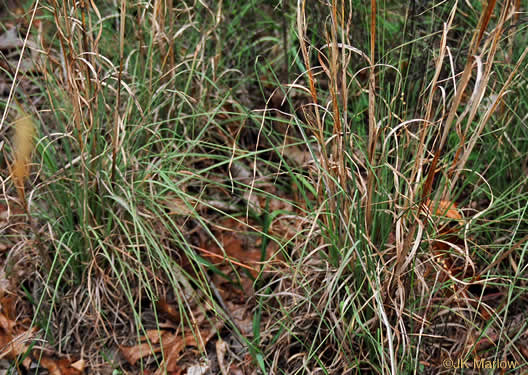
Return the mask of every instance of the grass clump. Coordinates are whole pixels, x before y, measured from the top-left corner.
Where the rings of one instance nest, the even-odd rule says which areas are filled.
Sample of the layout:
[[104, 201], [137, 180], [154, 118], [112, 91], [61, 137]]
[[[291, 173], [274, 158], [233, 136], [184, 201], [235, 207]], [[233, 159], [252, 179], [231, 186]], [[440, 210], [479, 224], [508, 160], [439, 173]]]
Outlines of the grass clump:
[[[514, 361], [516, 370], [526, 365], [526, 304], [527, 194], [526, 54], [522, 5], [508, 0], [483, 5], [456, 2], [411, 2], [407, 7], [392, 1], [273, 2], [111, 3], [41, 1], [36, 4], [22, 4], [19, 18], [31, 44], [35, 70], [19, 74], [9, 61], [5, 68], [11, 88], [3, 103], [5, 125], [15, 122], [14, 97], [38, 123], [32, 173], [17, 199], [17, 177], [2, 176], [7, 207], [21, 205], [28, 224], [9, 229], [14, 244], [3, 259], [11, 287], [43, 346], [59, 355], [84, 355], [91, 370], [173, 374], [204, 362], [210, 374], [230, 371], [270, 373], [424, 373], [441, 371], [445, 358]], [[17, 143], [2, 143], [16, 155]], [[15, 48], [11, 53], [23, 60], [25, 52]]]

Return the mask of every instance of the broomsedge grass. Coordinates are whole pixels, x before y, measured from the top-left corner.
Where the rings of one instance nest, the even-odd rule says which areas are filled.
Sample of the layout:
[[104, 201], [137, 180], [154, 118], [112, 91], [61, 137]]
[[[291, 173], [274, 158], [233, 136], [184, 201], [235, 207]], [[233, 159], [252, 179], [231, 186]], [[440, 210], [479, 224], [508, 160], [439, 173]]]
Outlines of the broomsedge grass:
[[[420, 373], [440, 366], [439, 358], [471, 358], [480, 339], [487, 338], [495, 343], [486, 358], [514, 358], [520, 367], [527, 362], [521, 347], [526, 323], [510, 328], [522, 315], [526, 291], [527, 181], [526, 65], [519, 3], [488, 1], [487, 7], [470, 7], [454, 0], [423, 7], [415, 1], [406, 10], [392, 1], [310, 3], [300, 0], [267, 6], [255, 1], [168, 5], [156, 0], [149, 7], [124, 1], [105, 4], [39, 1], [41, 77], [26, 77], [42, 88], [38, 101], [23, 103], [36, 110], [39, 119], [34, 174], [25, 186], [32, 219], [46, 239], [38, 250], [51, 255], [51, 266], [43, 272], [35, 258], [30, 271], [15, 273], [22, 265], [18, 251], [10, 251], [14, 272], [34, 303], [33, 321], [42, 331], [40, 337], [60, 353], [85, 352], [92, 369], [100, 368], [113, 347], [136, 345], [150, 329], [162, 330], [158, 301], [173, 298], [180, 317], [179, 331], [198, 335], [195, 313], [208, 308], [234, 332], [261, 373]], [[223, 250], [212, 229], [225, 217], [256, 231], [264, 245], [275, 241], [284, 260], [281, 272], [266, 277], [263, 268], [254, 282], [252, 338], [243, 336], [211, 281], [212, 275], [227, 276], [205, 257], [195, 233], [201, 231]], [[465, 214], [462, 225], [436, 209], [441, 201], [453, 202]], [[137, 364], [141, 371], [168, 365], [161, 356], [145, 356]], [[488, 290], [498, 290], [505, 296], [500, 305], [487, 301]], [[282, 237], [272, 232], [286, 221], [292, 230]], [[126, 372], [128, 366], [116, 360], [111, 366]], [[245, 272], [233, 264], [235, 279]], [[289, 209], [273, 208], [273, 202], [281, 202]], [[458, 230], [445, 233], [446, 223]], [[267, 201], [263, 209], [254, 200]]]
[[[486, 185], [486, 180], [475, 169], [465, 170], [467, 161], [497, 105], [493, 103], [487, 107], [480, 105], [489, 81], [497, 46], [502, 36], [505, 21], [512, 9], [506, 4], [499, 8], [501, 12], [494, 29], [488, 38], [487, 46], [483, 47], [483, 54], [476, 58], [477, 64], [470, 55], [461, 77], [456, 84], [458, 92], [450, 98], [442, 97], [451, 105], [443, 112], [432, 112], [440, 73], [445, 68], [447, 37], [457, 10], [456, 6], [450, 10], [449, 21], [445, 24], [440, 45], [440, 53], [436, 60], [434, 75], [428, 84], [424, 119], [409, 120], [397, 118], [397, 113], [385, 113], [385, 108], [390, 109], [389, 105], [398, 101], [398, 89], [391, 93], [390, 86], [386, 100], [373, 101], [374, 76], [370, 67], [369, 88], [369, 144], [364, 162], [368, 165], [364, 174], [354, 174], [362, 183], [343, 181], [340, 139], [342, 135], [339, 120], [347, 115], [338, 111], [336, 101], [347, 96], [336, 97], [337, 87], [329, 90], [330, 98], [327, 104], [327, 118], [331, 118], [329, 131], [332, 136], [332, 142], [337, 144], [331, 160], [324, 150], [330, 144], [327, 137], [321, 137], [323, 126], [320, 119], [317, 95], [306, 46], [300, 41], [307, 69], [306, 74], [316, 115], [313, 121], [314, 137], [319, 140], [324, 139], [326, 144], [321, 144], [321, 173], [324, 181], [319, 191], [319, 196], [328, 197], [326, 202], [335, 202], [337, 196], [351, 198], [345, 188], [336, 188], [339, 182], [343, 185], [350, 183], [355, 187], [363, 185], [364, 203], [357, 200], [340, 204], [331, 203], [329, 210], [321, 214], [321, 226], [330, 238], [325, 240], [326, 246], [334, 246], [338, 249], [348, 249], [347, 238], [357, 238], [363, 245], [350, 248], [355, 250], [355, 267], [360, 269], [366, 275], [358, 278], [356, 291], [366, 287], [365, 293], [357, 292], [357, 298], [370, 297], [360, 304], [362, 313], [353, 317], [353, 324], [358, 320], [367, 321], [371, 326], [361, 328], [369, 330], [377, 328], [380, 336], [369, 338], [377, 356], [371, 364], [368, 356], [362, 359], [361, 354], [352, 354], [356, 359], [358, 368], [368, 367], [377, 372], [394, 373], [418, 369], [418, 362], [412, 363], [411, 339], [406, 330], [419, 315], [410, 316], [406, 306], [417, 288], [421, 287], [419, 309], [419, 314], [430, 309], [431, 297], [440, 290], [456, 285], [460, 281], [436, 283], [429, 297], [421, 295], [429, 289], [423, 274], [423, 264], [430, 263], [428, 251], [423, 252], [425, 262], [420, 265], [420, 244], [432, 243], [433, 238], [426, 237], [438, 235], [439, 231], [436, 224], [431, 233], [418, 214], [426, 199], [435, 195], [437, 199], [450, 200], [460, 195], [462, 190], [453, 190], [462, 172], [468, 172]], [[385, 138], [376, 119], [380, 116], [386, 120], [397, 119], [394, 129], [410, 127], [413, 122], [422, 123], [417, 136], [409, 132], [418, 142], [391, 145], [395, 131], [388, 132], [389, 137]], [[302, 337], [297, 339], [295, 331], [290, 328], [285, 336], [297, 340], [299, 347], [297, 356], [300, 368], [307, 370], [312, 366], [306, 367], [306, 362], [315, 357], [314, 365], [322, 362], [318, 355], [324, 355], [324, 351]], [[452, 150], [447, 150], [444, 156], [446, 168], [451, 166], [448, 173], [442, 173], [442, 178], [436, 178], [438, 164], [455, 117], [457, 118], [457, 132], [461, 143]], [[476, 54], [478, 46], [488, 25], [494, 4], [490, 3], [475, 28], [476, 32], [469, 49], [471, 54]], [[337, 50], [329, 47], [326, 63], [331, 67], [325, 68], [321, 58], [321, 51], [315, 51], [331, 85], [338, 75], [335, 65]], [[300, 295], [310, 295], [313, 301], [321, 301], [313, 308], [321, 312], [320, 321], [328, 321], [324, 313], [338, 309], [327, 309], [333, 299], [324, 295], [320, 297], [316, 291], [311, 290]], [[352, 52], [361, 54], [364, 58], [368, 55], [351, 46], [346, 39], [339, 45], [335, 42], [335, 28], [328, 43], [330, 47], [338, 45], [342, 55]], [[462, 105], [461, 98], [475, 68], [479, 70], [470, 100]], [[470, 317], [448, 308], [465, 321], [471, 329], [478, 327], [478, 312], [467, 305], [472, 313]], [[297, 7], [300, 39], [305, 36], [305, 3], [301, 1]], [[347, 319], [338, 320], [337, 327], [327, 327], [328, 335], [333, 336], [336, 344], [342, 342], [344, 327], [339, 333], [339, 328]], [[334, 2], [328, 11], [331, 18], [330, 27], [336, 27], [335, 14], [346, 14], [342, 3]], [[463, 234], [467, 251], [468, 231], [479, 233], [478, 226], [469, 226], [484, 212], [479, 212], [466, 226]], [[518, 229], [526, 223], [524, 209], [513, 219]], [[387, 243], [387, 228], [395, 228], [396, 245]], [[494, 98], [498, 99], [510, 86], [512, 80], [506, 79]], [[510, 77], [516, 76], [525, 56], [523, 50], [517, 64], [511, 71]], [[292, 313], [289, 327], [298, 327], [307, 321], [297, 322], [297, 313]], [[348, 221], [347, 217], [352, 212], [359, 212], [358, 217], [365, 220]], [[376, 19], [371, 18], [371, 40], [375, 38]], [[322, 326], [314, 324], [309, 330], [305, 325], [302, 329], [320, 333]], [[396, 167], [385, 158], [392, 153], [396, 155]], [[485, 111], [474, 126], [477, 110], [483, 107]], [[515, 230], [512, 234], [524, 244], [522, 234]], [[352, 160], [352, 172], [363, 161]], [[483, 57], [487, 59], [486, 71], [478, 60]], [[510, 214], [503, 211], [498, 221], [506, 220]], [[448, 118], [438, 130], [433, 130], [432, 125], [438, 127], [442, 118]], [[336, 371], [330, 365], [321, 369], [326, 372]], [[370, 44], [371, 61], [374, 57], [374, 45]], [[504, 334], [504, 322], [500, 321], [500, 333]], [[309, 264], [308, 259], [302, 257], [300, 264]], [[468, 114], [465, 131], [461, 125]], [[300, 290], [294, 283], [288, 290]], [[324, 339], [314, 339], [314, 343], [325, 343]], [[419, 347], [415, 351], [415, 358], [420, 358]], [[371, 15], [376, 6], [374, 0], [371, 4]], [[519, 184], [525, 187], [526, 179], [520, 179]], [[447, 306], [454, 301], [451, 297], [445, 302]], [[387, 67], [381, 63], [375, 67], [383, 69]], [[403, 195], [391, 196], [391, 190]], [[393, 245], [387, 251], [383, 251], [385, 245]], [[293, 297], [291, 303], [297, 307], [298, 303]], [[524, 253], [520, 253], [520, 261], [524, 260]], [[520, 200], [525, 201], [527, 195], [523, 194]], [[456, 251], [457, 246], [452, 243], [451, 248]], [[382, 156], [377, 161], [373, 154]], [[476, 256], [486, 258], [477, 251]], [[395, 319], [393, 324], [389, 324], [389, 319]], [[435, 184], [437, 193], [432, 195]], [[431, 165], [427, 171], [423, 165]], [[377, 206], [374, 215], [372, 206]], [[415, 146], [417, 151], [409, 153]], [[318, 249], [326, 253], [327, 248]], [[391, 87], [398, 87], [398, 81]], [[346, 64], [340, 69], [347, 70]], [[409, 163], [410, 169], [402, 161]], [[325, 165], [335, 165], [326, 169]], [[422, 322], [421, 333], [425, 326]], [[343, 237], [340, 233], [349, 233]], [[409, 280], [409, 273], [414, 280]], [[471, 349], [463, 348], [469, 353]], [[380, 367], [372, 365], [377, 362]], [[279, 370], [275, 366], [272, 371]], [[282, 345], [276, 344], [276, 349]]]
[[25, 207], [27, 206], [24, 187], [25, 181], [28, 177], [31, 157], [34, 147], [35, 126], [29, 115], [20, 110], [19, 109], [20, 114], [17, 117], [13, 125], [14, 129], [14, 137], [13, 146], [14, 152], [13, 159], [13, 163], [11, 175], [18, 194], [18, 197]]

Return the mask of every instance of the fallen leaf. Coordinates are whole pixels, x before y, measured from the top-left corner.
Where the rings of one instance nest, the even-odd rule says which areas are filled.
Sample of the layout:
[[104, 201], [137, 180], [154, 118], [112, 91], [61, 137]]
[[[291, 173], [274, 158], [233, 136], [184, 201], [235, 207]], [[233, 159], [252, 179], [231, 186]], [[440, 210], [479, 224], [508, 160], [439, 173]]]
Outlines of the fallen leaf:
[[[163, 342], [163, 349], [166, 368], [167, 371], [170, 372], [176, 371], [179, 367], [177, 362], [179, 361], [181, 353], [188, 344], [192, 344], [194, 340], [192, 336], [187, 335], [183, 338], [179, 335], [173, 335], [168, 338], [166, 342]], [[159, 371], [164, 366], [162, 365], [156, 374], [160, 374]]]
[[253, 319], [252, 314], [248, 312], [248, 307], [244, 304], [236, 304], [229, 301], [225, 301], [226, 304], [234, 321], [237, 325], [237, 328], [239, 328], [244, 336], [252, 336], [253, 332]]
[[156, 329], [146, 330], [146, 335], [141, 338], [141, 341], [149, 341], [153, 344], [157, 344], [160, 340], [167, 332], [168, 331], [164, 331]]
[[155, 375], [162, 375], [165, 368], [166, 372], [173, 372], [179, 370], [178, 362], [180, 359], [184, 348], [191, 346], [196, 347], [203, 351], [204, 351], [205, 345], [211, 337], [211, 331], [205, 330], [202, 331], [198, 331], [196, 335], [192, 333], [188, 333], [183, 337], [179, 334], [166, 335], [162, 340], [162, 344], [165, 363], [156, 371]]
[[143, 343], [138, 345], [130, 347], [120, 346], [120, 349], [123, 355], [129, 364], [133, 365], [140, 359], [153, 354], [161, 351], [161, 347], [147, 343]]
[[13, 331], [14, 326], [15, 328], [16, 322], [12, 320], [11, 320], [7, 317], [4, 314], [0, 313], [0, 326], [7, 334], [11, 334]]
[[161, 298], [156, 304], [158, 309], [164, 313], [173, 321], [177, 323], [179, 323], [181, 319], [179, 311], [173, 306], [169, 304], [165, 298]]
[[434, 201], [428, 200], [426, 204], [430, 212], [435, 208], [435, 215], [441, 216], [456, 220], [462, 221], [464, 219], [460, 213], [457, 208], [456, 203], [450, 201], [442, 200], [438, 201]]
[[222, 373], [222, 375], [228, 375], [228, 369], [226, 368], [225, 361], [225, 354], [227, 350], [227, 344], [222, 339], [218, 339], [216, 343], [216, 350], [218, 365]]
[[84, 360], [82, 359], [79, 360], [71, 364], [70, 367], [71, 367], [79, 371], [79, 372], [83, 372], [85, 368], [86, 364]]
[[[180, 360], [182, 353], [186, 347], [196, 347], [203, 352], [205, 345], [215, 333], [216, 329], [212, 330], [202, 330], [197, 332], [196, 335], [192, 333], [188, 333], [183, 336], [178, 333], [174, 333], [164, 332], [160, 334], [154, 334], [154, 330], [150, 330], [143, 338], [145, 339], [149, 338], [151, 343], [142, 343], [132, 347], [120, 346], [121, 352], [129, 364], [134, 365], [139, 359], [150, 356], [157, 353], [163, 352], [164, 362], [156, 372], [155, 374], [160, 375], [165, 373], [164, 371], [171, 373], [179, 370], [178, 361]], [[152, 342], [157, 335], [157, 342]]]
[[[8, 332], [0, 331], [0, 359], [6, 357], [11, 360], [16, 360], [18, 356], [28, 353], [28, 347], [27, 343], [31, 341], [33, 337], [33, 333], [30, 329], [17, 335], [13, 335]], [[22, 364], [25, 368], [29, 368], [32, 359], [28, 356], [23, 360]]]
[[187, 375], [202, 375], [206, 373], [209, 368], [209, 364], [207, 363], [201, 363], [190, 366], [187, 370]]
[[[48, 370], [50, 375], [77, 375], [82, 374], [82, 370], [80, 370], [72, 365], [71, 361], [67, 359], [62, 359], [56, 360], [50, 357], [44, 356], [40, 359], [40, 365]], [[80, 362], [79, 360], [75, 363]], [[82, 368], [84, 369], [84, 364]]]
[[[2, 267], [0, 270], [0, 295], [3, 295], [8, 292], [10, 284], [10, 280], [7, 278], [4, 267], [3, 269]], [[8, 309], [12, 307], [14, 305], [14, 301], [12, 305], [8, 305], [4, 304], [4, 299], [7, 297], [4, 297], [0, 303], [6, 315], [10, 316], [9, 311]]]
[[224, 262], [243, 267], [249, 270], [253, 277], [256, 277], [262, 265], [267, 265], [270, 261], [279, 261], [283, 260], [282, 256], [278, 253], [278, 245], [273, 241], [269, 241], [263, 258], [262, 253], [260, 248], [262, 239], [256, 231], [248, 231], [244, 224], [230, 218], [223, 221], [214, 232], [218, 241], [222, 244], [223, 250], [214, 242], [210, 240], [207, 245], [203, 245], [198, 250], [202, 251], [204, 257], [214, 263], [218, 264]]

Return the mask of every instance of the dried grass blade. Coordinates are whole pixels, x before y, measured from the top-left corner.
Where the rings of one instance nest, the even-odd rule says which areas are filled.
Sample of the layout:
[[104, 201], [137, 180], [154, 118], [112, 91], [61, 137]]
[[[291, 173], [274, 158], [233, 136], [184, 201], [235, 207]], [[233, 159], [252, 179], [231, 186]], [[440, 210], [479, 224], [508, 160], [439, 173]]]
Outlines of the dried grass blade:
[[486, 9], [481, 20], [479, 34], [478, 36], [476, 45], [480, 44], [480, 42], [485, 31], [488, 25], [496, 3], [496, 0], [490, 0], [487, 5]]

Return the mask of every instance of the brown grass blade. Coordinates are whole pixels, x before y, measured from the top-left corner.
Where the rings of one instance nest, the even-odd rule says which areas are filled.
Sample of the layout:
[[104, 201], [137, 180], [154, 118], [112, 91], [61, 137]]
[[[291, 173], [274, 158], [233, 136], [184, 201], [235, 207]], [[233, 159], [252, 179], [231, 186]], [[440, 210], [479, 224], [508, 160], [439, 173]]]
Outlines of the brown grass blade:
[[483, 35], [488, 25], [496, 3], [496, 0], [489, 0], [480, 25], [479, 35], [478, 36], [476, 45], [478, 46], [479, 45]]
[[[368, 108], [369, 128], [368, 153], [369, 163], [373, 169], [375, 162], [375, 151], [378, 135], [378, 131], [376, 123], [375, 110], [375, 88], [376, 84], [375, 79], [375, 48], [376, 26], [376, 11], [377, 7], [376, 0], [371, 0], [371, 22], [370, 35], [371, 39], [370, 43], [371, 55], [371, 64], [369, 72]], [[367, 226], [369, 229], [371, 225], [372, 205], [372, 197], [374, 190], [374, 185], [375, 179], [373, 174], [374, 170], [369, 168], [369, 173], [367, 177], [367, 191], [366, 214], [366, 220]]]

